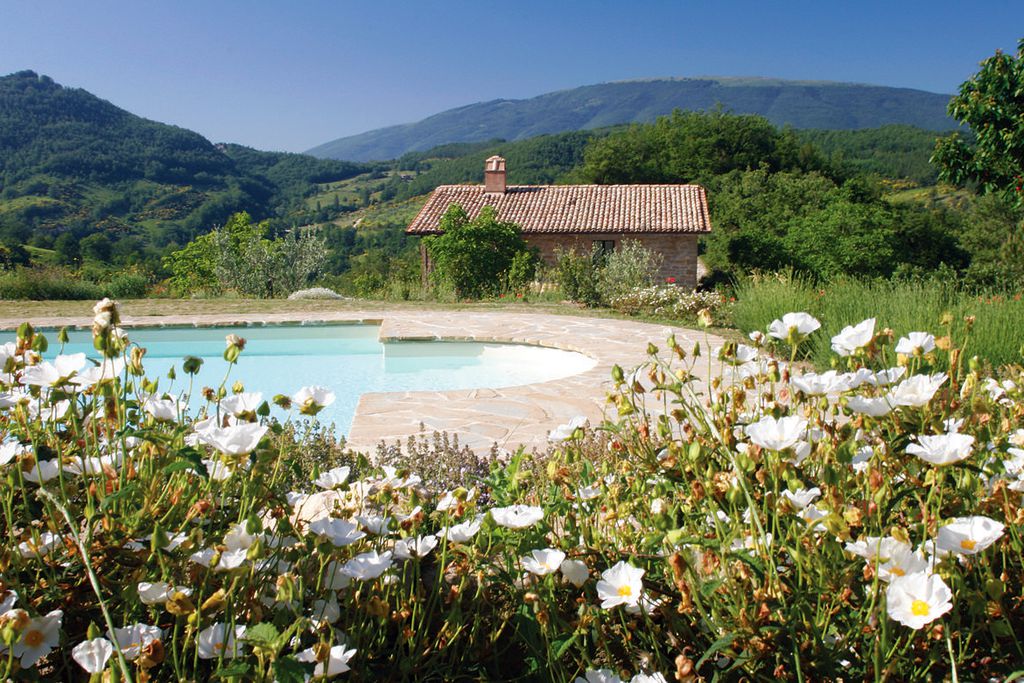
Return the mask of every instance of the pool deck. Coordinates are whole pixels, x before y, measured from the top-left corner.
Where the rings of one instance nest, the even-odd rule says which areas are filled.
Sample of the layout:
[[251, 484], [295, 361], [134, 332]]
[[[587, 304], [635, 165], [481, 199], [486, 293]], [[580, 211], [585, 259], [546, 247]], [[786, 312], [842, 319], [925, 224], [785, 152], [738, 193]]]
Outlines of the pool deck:
[[[689, 351], [697, 343], [718, 347], [723, 339], [700, 331], [617, 319], [497, 311], [371, 310], [309, 313], [281, 313], [123, 317], [123, 327], [254, 325], [289, 323], [380, 323], [380, 340], [436, 340], [525, 343], [579, 352], [596, 360], [595, 366], [586, 372], [553, 381], [502, 388], [425, 392], [367, 393], [360, 398], [347, 441], [351, 447], [371, 454], [380, 442], [404, 441], [411, 435], [441, 431], [458, 436], [459, 441], [483, 456], [495, 443], [501, 451], [514, 451], [519, 445], [543, 451], [548, 445], [548, 432], [578, 415], [586, 416], [595, 425], [605, 416], [607, 394], [612, 390], [611, 369], [619, 364], [627, 373], [645, 361], [648, 342], [663, 348], [669, 334], [674, 333], [681, 346]], [[39, 327], [90, 326], [91, 319], [34, 317], [30, 322]], [[0, 330], [12, 329], [22, 321], [0, 319]], [[693, 369], [703, 382], [708, 369], [706, 361]]]

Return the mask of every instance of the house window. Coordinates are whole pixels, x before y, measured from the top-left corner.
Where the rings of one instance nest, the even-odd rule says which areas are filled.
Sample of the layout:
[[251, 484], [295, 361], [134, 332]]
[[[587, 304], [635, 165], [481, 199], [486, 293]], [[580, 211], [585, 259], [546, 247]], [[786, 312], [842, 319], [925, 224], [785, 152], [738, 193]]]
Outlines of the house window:
[[594, 240], [593, 242], [595, 255], [601, 258], [605, 258], [613, 252], [615, 248], [615, 240]]

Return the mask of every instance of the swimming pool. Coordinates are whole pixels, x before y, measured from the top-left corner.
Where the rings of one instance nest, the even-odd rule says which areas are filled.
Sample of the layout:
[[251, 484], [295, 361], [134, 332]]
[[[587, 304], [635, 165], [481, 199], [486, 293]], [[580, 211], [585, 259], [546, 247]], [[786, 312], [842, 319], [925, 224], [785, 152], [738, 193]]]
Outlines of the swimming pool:
[[[176, 394], [188, 389], [189, 378], [181, 369], [183, 356], [200, 356], [205, 361], [194, 381], [192, 408], [202, 405], [200, 391], [204, 386], [219, 387], [229, 366], [223, 359], [226, 334], [237, 334], [248, 341], [226, 384], [228, 391], [236, 380], [242, 381], [246, 391], [261, 391], [268, 402], [275, 394], [293, 394], [299, 387], [317, 384], [334, 390], [338, 399], [317, 416], [323, 423], [335, 423], [337, 433], [347, 435], [360, 395], [371, 392], [436, 391], [463, 389], [508, 387], [560, 379], [591, 369], [597, 361], [581, 353], [521, 344], [439, 341], [401, 341], [382, 343], [378, 340], [379, 327], [371, 324], [346, 324], [338, 325], [273, 325], [265, 326], [129, 328], [129, 339], [147, 350], [143, 363], [149, 379], [159, 379], [158, 392]], [[73, 331], [63, 353], [85, 352], [89, 357], [97, 357], [88, 330]], [[50, 332], [50, 358], [57, 353], [56, 335]], [[172, 382], [166, 376], [172, 366], [178, 378]], [[279, 418], [285, 415], [274, 408]]]

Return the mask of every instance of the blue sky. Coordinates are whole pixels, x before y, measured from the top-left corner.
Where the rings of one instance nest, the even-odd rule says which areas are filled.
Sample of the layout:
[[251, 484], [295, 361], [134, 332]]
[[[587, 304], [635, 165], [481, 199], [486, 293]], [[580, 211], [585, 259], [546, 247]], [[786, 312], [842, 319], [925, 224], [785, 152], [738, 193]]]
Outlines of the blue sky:
[[1020, 0], [877, 2], [872, 0], [760, 1], [569, 1], [315, 0], [289, 2], [214, 0], [52, 2], [48, 0], [0, 0], [0, 75], [29, 68], [66, 85], [84, 88], [134, 113], [195, 130], [216, 142], [236, 142], [264, 149], [300, 151], [335, 138], [391, 124], [414, 121], [448, 108], [498, 98], [522, 98], [590, 83], [648, 77], [720, 75], [862, 82], [950, 93], [998, 48], [1011, 53], [1024, 33], [1024, 3]]

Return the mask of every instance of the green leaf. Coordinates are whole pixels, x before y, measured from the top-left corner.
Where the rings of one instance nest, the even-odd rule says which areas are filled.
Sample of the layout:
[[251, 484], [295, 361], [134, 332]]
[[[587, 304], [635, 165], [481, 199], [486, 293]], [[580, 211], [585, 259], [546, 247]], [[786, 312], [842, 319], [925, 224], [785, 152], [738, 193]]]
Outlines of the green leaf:
[[315, 666], [312, 662], [307, 663], [298, 661], [294, 656], [286, 656], [273, 662], [272, 668], [275, 678], [278, 683], [304, 683], [307, 676], [312, 676]]
[[227, 664], [216, 671], [212, 674], [212, 679], [225, 679], [235, 677], [240, 677], [249, 674], [252, 669], [251, 665], [243, 661], [234, 660], [229, 664]]
[[708, 659], [719, 651], [729, 646], [736, 639], [736, 634], [729, 633], [717, 640], [708, 648], [700, 659], [694, 664], [694, 670], [697, 671]]
[[127, 497], [137, 492], [140, 489], [136, 483], [132, 483], [105, 497], [101, 503], [100, 508], [101, 510], [105, 510], [122, 498]]
[[272, 648], [280, 633], [278, 629], [271, 623], [263, 622], [247, 628], [243, 639], [255, 647]]

